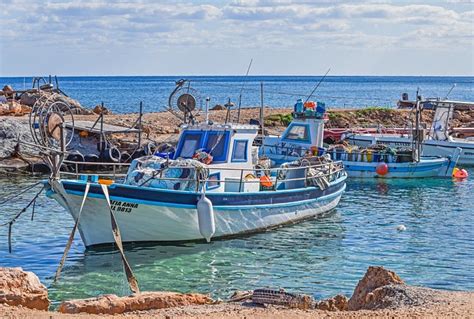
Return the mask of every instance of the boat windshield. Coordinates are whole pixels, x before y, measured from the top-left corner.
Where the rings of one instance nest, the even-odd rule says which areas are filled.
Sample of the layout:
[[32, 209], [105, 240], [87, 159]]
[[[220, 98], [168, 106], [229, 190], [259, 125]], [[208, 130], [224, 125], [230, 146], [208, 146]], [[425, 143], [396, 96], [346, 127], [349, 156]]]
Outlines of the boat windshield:
[[301, 141], [308, 141], [309, 139], [309, 129], [307, 125], [294, 124], [293, 123], [289, 129], [288, 129], [286, 135], [285, 133], [284, 139], [290, 140]]
[[191, 158], [195, 154], [197, 150], [202, 149], [213, 156], [214, 161], [218, 161], [222, 162], [227, 160], [229, 133], [228, 131], [210, 131], [206, 132], [192, 131], [188, 131], [183, 133], [179, 142], [176, 158], [180, 157], [185, 158]]
[[179, 150], [178, 157], [189, 158], [193, 156], [197, 149], [199, 149], [201, 145], [202, 135], [204, 135], [200, 132], [196, 133], [185, 133], [181, 141], [181, 146]]
[[224, 160], [226, 156], [226, 152], [227, 136], [226, 132], [209, 132], [206, 143], [205, 150], [207, 152], [213, 156], [216, 160]]

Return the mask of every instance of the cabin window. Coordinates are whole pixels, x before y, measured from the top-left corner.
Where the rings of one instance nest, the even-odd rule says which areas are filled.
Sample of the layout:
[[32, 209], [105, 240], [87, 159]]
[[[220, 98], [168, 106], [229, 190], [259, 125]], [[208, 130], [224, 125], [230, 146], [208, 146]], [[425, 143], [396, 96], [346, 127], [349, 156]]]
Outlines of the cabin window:
[[288, 130], [285, 136], [284, 135], [284, 139], [288, 140], [301, 141], [309, 141], [309, 130], [307, 125], [297, 125], [293, 124]]
[[246, 140], [236, 140], [234, 141], [232, 157], [232, 162], [246, 162], [247, 160], [247, 149], [248, 141]]
[[214, 132], [208, 132], [207, 141], [206, 140], [205, 151], [213, 156], [213, 162], [220, 161], [226, 161], [227, 157], [228, 140], [229, 136], [229, 132], [221, 131], [223, 132], [212, 131]]
[[220, 185], [220, 173], [218, 172], [219, 173], [214, 173], [209, 175], [206, 185], [206, 189], [208, 190], [218, 188]]
[[178, 157], [189, 158], [193, 156], [197, 149], [199, 149], [201, 144], [202, 134], [203, 133], [185, 133], [183, 137], [182, 136], [182, 141], [180, 149], [180, 152], [178, 153]]

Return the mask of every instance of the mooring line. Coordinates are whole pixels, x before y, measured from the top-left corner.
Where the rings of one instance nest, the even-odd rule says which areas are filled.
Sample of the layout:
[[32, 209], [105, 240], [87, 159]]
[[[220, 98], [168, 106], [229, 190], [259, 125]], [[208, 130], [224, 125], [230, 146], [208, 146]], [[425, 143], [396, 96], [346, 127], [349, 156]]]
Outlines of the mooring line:
[[14, 194], [10, 196], [10, 197], [6, 199], [1, 202], [0, 201], [0, 205], [2, 205], [15, 198], [21, 195], [29, 190], [42, 183], [42, 181], [41, 181], [27, 187], [19, 193]]
[[137, 280], [133, 273], [133, 272], [126, 258], [123, 248], [122, 241], [118, 225], [116, 221], [115, 216], [112, 209], [109, 196], [107, 185], [100, 184], [108, 205], [111, 218], [112, 233], [116, 244], [119, 250], [124, 268], [129, 286], [130, 290], [134, 293], [140, 293]]
[[11, 236], [12, 230], [12, 226], [15, 221], [33, 204], [44, 189], [45, 188], [44, 185], [41, 189], [25, 207], [9, 221], [2, 224], [0, 224], [0, 227], [8, 225], [9, 229], [8, 233], [9, 253], [13, 252], [12, 251]]
[[56, 283], [56, 282], [59, 278], [71, 246], [77, 229], [86, 199], [90, 188], [90, 183], [86, 183], [84, 194], [83, 198], [78, 215], [77, 219], [70, 234], [68, 241], [66, 245], [60, 262], [56, 271], [55, 276], [53, 282]]

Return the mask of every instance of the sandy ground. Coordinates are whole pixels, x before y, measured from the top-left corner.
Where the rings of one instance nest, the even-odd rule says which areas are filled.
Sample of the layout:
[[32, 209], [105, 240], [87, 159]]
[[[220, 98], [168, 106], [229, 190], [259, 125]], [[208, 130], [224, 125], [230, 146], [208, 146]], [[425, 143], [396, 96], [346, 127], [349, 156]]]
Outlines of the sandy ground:
[[224, 318], [286, 319], [307, 318], [419, 318], [474, 318], [474, 292], [459, 292], [445, 291], [426, 289], [433, 292], [421, 306], [411, 307], [402, 306], [396, 309], [349, 311], [330, 312], [319, 310], [306, 310], [290, 309], [274, 306], [262, 307], [245, 304], [222, 303], [214, 305], [196, 306], [189, 306], [149, 311], [133, 312], [115, 316], [107, 315], [91, 315], [87, 314], [67, 315], [54, 312], [39, 311], [18, 307], [0, 306], [0, 318], [100, 318], [104, 317], [113, 318], [183, 318], [187, 319], [196, 318], [209, 318], [213, 319]]

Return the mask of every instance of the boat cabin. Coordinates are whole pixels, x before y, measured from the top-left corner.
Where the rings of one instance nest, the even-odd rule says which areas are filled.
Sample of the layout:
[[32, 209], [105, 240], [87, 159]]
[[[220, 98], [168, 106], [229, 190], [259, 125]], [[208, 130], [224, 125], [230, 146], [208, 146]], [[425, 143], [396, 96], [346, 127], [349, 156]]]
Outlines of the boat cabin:
[[304, 157], [308, 150], [312, 150], [314, 156], [321, 153], [323, 145], [324, 123], [326, 121], [322, 114], [309, 115], [305, 113], [298, 113], [294, 112], [292, 121], [281, 136], [268, 136], [264, 138], [261, 150], [262, 155], [269, 157], [276, 165], [294, 160], [296, 158]]
[[182, 158], [187, 159], [196, 158], [196, 154], [201, 150], [206, 153], [212, 156], [212, 160], [208, 163], [212, 166], [225, 164], [226, 167], [230, 165], [241, 168], [251, 167], [256, 160], [252, 158], [257, 154], [252, 154], [253, 146], [253, 142], [257, 135], [258, 131], [258, 127], [254, 125], [220, 124], [201, 124], [190, 126], [184, 126], [179, 139], [174, 157], [174, 159]]
[[[210, 170], [209, 177], [206, 189], [214, 191], [235, 191], [234, 188], [243, 187], [240, 183], [242, 172], [244, 169], [245, 175], [253, 172], [258, 160], [258, 147], [252, 145], [257, 136], [259, 127], [255, 125], [247, 125], [230, 123], [228, 124], [211, 124], [201, 123], [199, 124], [182, 126], [182, 131], [180, 135], [175, 154], [173, 159], [197, 159], [206, 164]], [[259, 184], [254, 184], [256, 188]], [[226, 181], [223, 183], [218, 181]]]

